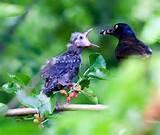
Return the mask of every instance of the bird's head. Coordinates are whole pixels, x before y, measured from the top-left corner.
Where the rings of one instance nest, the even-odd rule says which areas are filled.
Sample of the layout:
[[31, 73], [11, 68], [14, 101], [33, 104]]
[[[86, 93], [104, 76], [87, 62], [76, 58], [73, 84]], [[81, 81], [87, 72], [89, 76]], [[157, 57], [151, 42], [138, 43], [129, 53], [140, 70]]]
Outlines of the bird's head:
[[70, 40], [69, 48], [70, 47], [85, 48], [92, 47], [99, 47], [99, 46], [94, 44], [89, 41], [88, 37], [89, 33], [94, 29], [91, 29], [87, 30], [88, 31], [82, 33], [78, 32], [72, 33]]
[[103, 29], [100, 33], [100, 34], [105, 35], [112, 35], [120, 39], [127, 37], [135, 37], [135, 34], [132, 29], [128, 24], [122, 23], [118, 23], [116, 24], [111, 28], [105, 29]]

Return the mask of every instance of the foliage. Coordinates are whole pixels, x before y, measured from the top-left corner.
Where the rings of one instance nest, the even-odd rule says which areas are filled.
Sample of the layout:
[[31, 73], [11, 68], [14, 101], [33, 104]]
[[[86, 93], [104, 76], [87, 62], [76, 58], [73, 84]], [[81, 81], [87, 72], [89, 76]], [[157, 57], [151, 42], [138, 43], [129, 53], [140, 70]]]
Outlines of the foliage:
[[[3, 116], [7, 109], [6, 103], [9, 103], [16, 94], [22, 105], [17, 106], [27, 106], [37, 108], [46, 116], [51, 120], [44, 124], [51, 123], [45, 129], [39, 129], [39, 125], [34, 124], [32, 116], [17, 118], [7, 118], [0, 115], [0, 134], [5, 135], [16, 134], [20, 133], [23, 135], [28, 134], [39, 135], [47, 134], [51, 135], [84, 134], [89, 135], [118, 134], [122, 135], [125, 134], [129, 135], [136, 134], [157, 135], [160, 133], [158, 117], [156, 120], [151, 119], [153, 123], [146, 123], [146, 120], [152, 118], [152, 115], [157, 115], [159, 103], [159, 96], [160, 80], [159, 76], [160, 64], [159, 45], [160, 41], [159, 34], [160, 21], [159, 17], [160, 13], [160, 0], [124, 0], [120, 1], [102, 0], [98, 1], [90, 0], [86, 1], [66, 0], [55, 1], [55, 0], [1, 0], [0, 5], [0, 60], [0, 86], [0, 112]], [[83, 54], [83, 60], [82, 70], [78, 83], [82, 86], [83, 90], [79, 92], [79, 97], [73, 100], [73, 103], [101, 103], [109, 106], [108, 110], [101, 112], [65, 112], [58, 114], [50, 115], [55, 103], [54, 98], [49, 99], [43, 95], [39, 94], [43, 82], [37, 77], [41, 66], [47, 59], [58, 54], [66, 49], [71, 33], [77, 31], [85, 31], [93, 26], [95, 32], [92, 32], [89, 39], [102, 47], [96, 51], [101, 53], [95, 54], [90, 56], [90, 65], [88, 65], [88, 55], [95, 50], [85, 50]], [[112, 25], [117, 22], [125, 22], [130, 24], [136, 32], [138, 37], [151, 46], [154, 54], [152, 58], [147, 60], [136, 58], [131, 58], [123, 63], [119, 63], [115, 60], [114, 51], [117, 40], [111, 37], [100, 37], [99, 30], [105, 26]], [[106, 66], [105, 61], [107, 61], [107, 73], [105, 70]]]
[[40, 114], [40, 115], [44, 116], [49, 114], [53, 114], [52, 113], [54, 109], [54, 105], [53, 103], [52, 105], [50, 100], [52, 100], [45, 95], [44, 94], [40, 94], [34, 97], [29, 96], [28, 97], [24, 91], [18, 91], [17, 94], [17, 98], [21, 104], [26, 105], [24, 106], [35, 108], [39, 110]]
[[[8, 93], [12, 93], [15, 94], [18, 100], [21, 104], [25, 106], [34, 108], [38, 109], [40, 113], [42, 116], [46, 116], [52, 114], [55, 106], [55, 99], [54, 95], [50, 98], [45, 95], [42, 93], [38, 94], [35, 95], [33, 90], [29, 93], [35, 96], [30, 96], [26, 94], [28, 93], [27, 88], [28, 84], [31, 79], [31, 78], [24, 74], [18, 74], [16, 75], [9, 75], [10, 79], [11, 79], [10, 82], [4, 84], [2, 87], [3, 90]], [[91, 55], [90, 56], [90, 66], [87, 70], [78, 81], [77, 83], [78, 85], [78, 82], [82, 89], [80, 92], [90, 99], [93, 103], [98, 103], [98, 101], [97, 96], [92, 92], [94, 91], [88, 91], [83, 88], [87, 87], [88, 89], [90, 82], [90, 80], [97, 79], [101, 79], [105, 76], [106, 66], [104, 58], [99, 54], [93, 54]], [[74, 91], [74, 89], [72, 89], [67, 93], [69, 93], [72, 91]], [[39, 92], [41, 91], [40, 89]]]
[[106, 63], [102, 55], [98, 54], [93, 54], [89, 56], [90, 60], [90, 67], [86, 70], [82, 76], [78, 81], [78, 82], [81, 86], [82, 89], [81, 93], [85, 95], [85, 96], [89, 98], [89, 100], [93, 102], [94, 103], [98, 103], [98, 99], [97, 97], [92, 90], [88, 91], [90, 90], [82, 90], [84, 89], [89, 87], [90, 83], [91, 80], [96, 79], [104, 79], [105, 77], [106, 67]]

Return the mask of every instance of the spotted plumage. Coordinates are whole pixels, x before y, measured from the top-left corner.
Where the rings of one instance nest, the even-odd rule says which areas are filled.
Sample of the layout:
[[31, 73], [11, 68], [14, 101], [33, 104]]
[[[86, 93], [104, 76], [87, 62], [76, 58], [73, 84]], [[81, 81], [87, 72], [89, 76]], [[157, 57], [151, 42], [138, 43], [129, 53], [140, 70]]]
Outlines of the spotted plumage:
[[81, 63], [81, 54], [83, 49], [92, 46], [97, 46], [93, 44], [87, 39], [88, 34], [91, 30], [88, 31], [83, 33], [81, 33], [77, 32], [72, 34], [70, 41], [68, 45], [68, 50], [64, 53], [60, 55], [50, 59], [42, 68], [41, 71], [41, 76], [45, 81], [44, 87], [42, 91], [42, 92], [48, 96], [50, 96], [54, 91], [58, 91], [66, 87], [67, 87], [73, 83], [74, 78], [76, 78], [78, 74], [80, 65]]
[[80, 55], [73, 52], [67, 52], [57, 57], [53, 58], [42, 68], [41, 75], [45, 80], [44, 90], [43, 92], [48, 95], [49, 93], [49, 95], [54, 91], [55, 91], [59, 90], [68, 85], [69, 85], [77, 74], [79, 70], [80, 62], [81, 64], [81, 59]]
[[152, 53], [152, 52], [151, 48], [150, 48], [137, 38], [135, 34], [129, 25], [124, 23], [118, 23], [113, 26], [113, 28], [109, 29], [102, 30], [101, 33], [103, 35], [112, 35], [118, 38], [119, 40], [118, 44], [115, 50], [115, 54], [117, 59], [120, 60], [124, 59], [131, 55], [138, 55], [146, 57], [150, 56]]

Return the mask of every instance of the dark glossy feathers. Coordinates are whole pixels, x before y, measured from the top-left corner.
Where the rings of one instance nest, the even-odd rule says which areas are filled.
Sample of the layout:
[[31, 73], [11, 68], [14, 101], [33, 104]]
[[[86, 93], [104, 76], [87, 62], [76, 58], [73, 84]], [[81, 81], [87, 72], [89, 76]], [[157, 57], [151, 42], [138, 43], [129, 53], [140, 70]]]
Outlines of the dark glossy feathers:
[[103, 29], [100, 33], [100, 34], [105, 35], [111, 35], [117, 38], [118, 38], [119, 42], [116, 48], [115, 53], [117, 59], [120, 60], [124, 59], [131, 55], [138, 55], [147, 57], [151, 55], [152, 54], [152, 50], [146, 45], [144, 43], [137, 39], [136, 35], [132, 29], [128, 24], [124, 23], [117, 23], [111, 28]]
[[118, 60], [122, 60], [122, 59], [126, 58], [131, 55], [135, 55], [148, 56], [152, 54], [152, 50], [142, 42], [135, 38], [128, 38], [120, 40], [117, 47], [116, 48], [116, 52], [115, 50], [116, 56], [116, 57]]

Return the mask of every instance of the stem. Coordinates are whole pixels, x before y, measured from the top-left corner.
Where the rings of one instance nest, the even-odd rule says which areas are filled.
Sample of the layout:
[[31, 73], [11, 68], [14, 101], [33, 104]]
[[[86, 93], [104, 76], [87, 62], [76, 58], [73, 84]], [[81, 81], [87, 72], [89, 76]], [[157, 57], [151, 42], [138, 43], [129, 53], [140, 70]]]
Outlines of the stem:
[[[99, 104], [95, 105], [78, 104], [64, 104], [66, 105], [61, 105], [54, 110], [54, 111], [58, 112], [63, 111], [101, 111], [105, 110], [109, 108], [109, 106]], [[32, 108], [18, 108], [14, 109], [10, 109], [6, 112], [5, 116], [11, 117], [14, 116], [21, 116], [32, 115], [37, 114], [40, 112], [36, 109]]]

